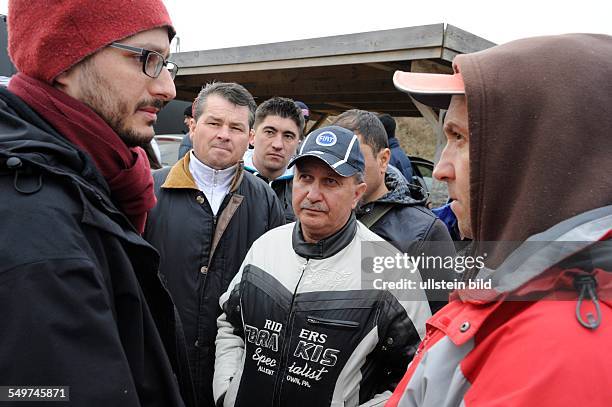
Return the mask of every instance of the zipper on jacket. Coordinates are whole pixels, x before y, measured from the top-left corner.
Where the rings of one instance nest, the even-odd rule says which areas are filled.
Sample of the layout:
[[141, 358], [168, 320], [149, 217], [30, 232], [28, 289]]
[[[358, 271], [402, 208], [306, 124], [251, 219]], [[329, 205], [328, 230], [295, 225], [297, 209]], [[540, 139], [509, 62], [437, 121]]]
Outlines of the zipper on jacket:
[[299, 278], [294, 290], [287, 318], [285, 324], [285, 335], [283, 349], [281, 353], [279, 368], [274, 389], [272, 404], [274, 406], [281, 406], [280, 401], [280, 397], [282, 393], [283, 381], [284, 377], [282, 373], [287, 363], [287, 359], [290, 349], [291, 338], [289, 332], [290, 323], [293, 318], [293, 310], [296, 294], [304, 274], [309, 261], [307, 258], [306, 262], [302, 268], [300, 278]]
[[307, 316], [306, 321], [311, 324], [316, 325], [320, 325], [337, 327], [342, 328], [349, 328], [353, 329], [359, 327], [359, 322], [354, 321], [340, 320], [331, 319], [323, 318], [312, 316]]

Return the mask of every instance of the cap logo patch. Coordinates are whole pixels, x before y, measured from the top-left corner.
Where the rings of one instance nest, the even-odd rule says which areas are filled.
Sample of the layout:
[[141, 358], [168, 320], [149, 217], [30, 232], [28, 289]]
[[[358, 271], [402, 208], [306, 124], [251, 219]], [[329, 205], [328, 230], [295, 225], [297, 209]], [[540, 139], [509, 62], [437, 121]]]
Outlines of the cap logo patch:
[[315, 140], [316, 144], [326, 147], [330, 147], [336, 144], [337, 140], [337, 136], [332, 132], [330, 131], [325, 131], [317, 135], [317, 136]]

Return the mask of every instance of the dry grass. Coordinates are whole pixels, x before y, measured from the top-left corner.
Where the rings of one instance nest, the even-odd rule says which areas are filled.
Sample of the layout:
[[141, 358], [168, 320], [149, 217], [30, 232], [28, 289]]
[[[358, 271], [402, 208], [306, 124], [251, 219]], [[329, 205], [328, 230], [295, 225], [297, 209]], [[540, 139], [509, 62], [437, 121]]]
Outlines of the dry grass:
[[435, 139], [432, 127], [428, 124], [426, 120], [422, 118], [396, 118], [397, 127], [396, 130], [396, 136], [399, 141], [401, 146], [408, 155], [421, 157], [433, 161], [435, 150]]

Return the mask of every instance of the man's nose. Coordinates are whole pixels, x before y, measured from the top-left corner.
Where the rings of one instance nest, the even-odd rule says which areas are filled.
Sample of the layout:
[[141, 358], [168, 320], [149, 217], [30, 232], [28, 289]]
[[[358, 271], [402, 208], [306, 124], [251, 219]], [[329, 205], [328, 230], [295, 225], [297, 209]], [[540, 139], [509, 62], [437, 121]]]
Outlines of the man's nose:
[[272, 147], [276, 150], [282, 150], [284, 146], [282, 138], [282, 135], [276, 135], [272, 140], [272, 144], [271, 142]]
[[449, 158], [449, 153], [446, 147], [442, 152], [439, 162], [435, 166], [432, 174], [437, 180], [445, 182], [455, 178], [454, 167], [451, 162]]
[[318, 182], [313, 182], [309, 187], [307, 198], [312, 202], [316, 202], [321, 200], [322, 196], [320, 188]]
[[224, 125], [219, 126], [219, 128], [216, 136], [218, 137], [216, 138], [226, 141], [230, 139], [230, 129], [228, 125], [222, 124]]
[[164, 68], [161, 72], [159, 76], [151, 81], [150, 91], [153, 97], [166, 101], [173, 100], [176, 96], [176, 90], [174, 82], [169, 71]]

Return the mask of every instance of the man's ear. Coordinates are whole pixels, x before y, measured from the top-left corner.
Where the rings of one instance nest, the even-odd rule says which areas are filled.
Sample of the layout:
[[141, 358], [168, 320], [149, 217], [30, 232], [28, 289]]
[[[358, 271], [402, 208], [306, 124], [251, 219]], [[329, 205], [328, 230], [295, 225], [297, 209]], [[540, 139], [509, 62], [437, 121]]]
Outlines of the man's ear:
[[362, 182], [362, 183], [356, 185], [355, 189], [355, 193], [352, 204], [352, 209], [355, 209], [365, 192], [367, 188], [366, 182]]
[[250, 129], [249, 134], [249, 144], [252, 146], [254, 146], [255, 138], [255, 131], [254, 129]]
[[190, 118], [189, 121], [189, 136], [193, 143], [193, 137], [195, 132], [196, 126], [196, 122], [195, 118]]
[[390, 154], [391, 156], [390, 149], [388, 148], [383, 148], [378, 154], [377, 160], [382, 173], [385, 174], [390, 160]]
[[78, 81], [78, 64], [61, 73], [54, 79], [53, 86], [57, 89], [71, 96], [76, 99], [78, 99], [77, 89], [78, 85], [77, 81]]

